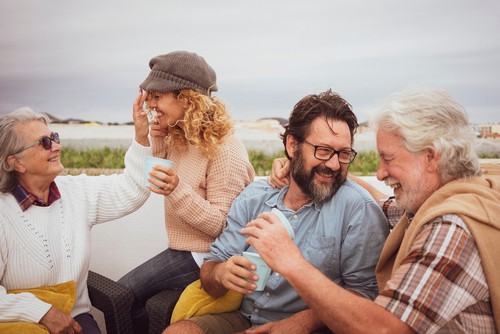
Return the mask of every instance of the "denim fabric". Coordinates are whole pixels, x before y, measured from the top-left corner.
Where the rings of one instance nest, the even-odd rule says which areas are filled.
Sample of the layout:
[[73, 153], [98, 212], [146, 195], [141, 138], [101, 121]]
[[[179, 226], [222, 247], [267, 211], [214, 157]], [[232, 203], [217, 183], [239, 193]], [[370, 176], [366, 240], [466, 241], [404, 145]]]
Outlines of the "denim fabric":
[[145, 308], [145, 304], [149, 298], [161, 291], [167, 289], [183, 289], [192, 282], [199, 278], [200, 269], [193, 258], [191, 252], [185, 251], [179, 251], [167, 249], [134, 269], [121, 278], [118, 282], [131, 290], [135, 297], [133, 311], [134, 328], [136, 333], [147, 333], [149, 319]]
[[101, 334], [101, 332], [96, 321], [90, 313], [83, 313], [74, 317], [74, 320], [79, 323], [80, 326], [82, 327], [83, 333], [88, 334]]

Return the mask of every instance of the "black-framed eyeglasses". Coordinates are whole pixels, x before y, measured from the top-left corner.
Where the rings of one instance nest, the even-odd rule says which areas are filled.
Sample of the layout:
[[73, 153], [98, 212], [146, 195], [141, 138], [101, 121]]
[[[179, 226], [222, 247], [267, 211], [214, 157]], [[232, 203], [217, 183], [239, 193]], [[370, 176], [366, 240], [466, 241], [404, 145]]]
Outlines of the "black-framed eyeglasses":
[[348, 164], [352, 162], [358, 153], [354, 149], [348, 150], [342, 150], [338, 151], [330, 147], [324, 146], [315, 145], [305, 140], [303, 142], [314, 148], [314, 157], [319, 160], [324, 161], [328, 161], [336, 154], [338, 155], [339, 163]]
[[46, 150], [51, 150], [52, 146], [52, 142], [54, 142], [58, 144], [60, 144], [60, 140], [59, 135], [57, 132], [52, 132], [50, 136], [44, 136], [40, 138], [40, 139], [29, 144], [25, 146], [16, 152], [14, 155], [16, 155], [30, 148], [38, 145], [42, 145], [42, 147]]

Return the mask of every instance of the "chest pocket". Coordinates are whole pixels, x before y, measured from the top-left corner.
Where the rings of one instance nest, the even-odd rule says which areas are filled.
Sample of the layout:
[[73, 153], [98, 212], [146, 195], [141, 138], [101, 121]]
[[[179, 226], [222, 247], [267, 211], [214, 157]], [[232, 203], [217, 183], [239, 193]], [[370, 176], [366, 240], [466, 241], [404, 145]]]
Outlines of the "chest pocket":
[[306, 241], [301, 249], [303, 255], [305, 259], [330, 277], [331, 277], [332, 273], [336, 272], [339, 265], [339, 257], [338, 242], [336, 237], [327, 237], [313, 234], [309, 234], [306, 239]]

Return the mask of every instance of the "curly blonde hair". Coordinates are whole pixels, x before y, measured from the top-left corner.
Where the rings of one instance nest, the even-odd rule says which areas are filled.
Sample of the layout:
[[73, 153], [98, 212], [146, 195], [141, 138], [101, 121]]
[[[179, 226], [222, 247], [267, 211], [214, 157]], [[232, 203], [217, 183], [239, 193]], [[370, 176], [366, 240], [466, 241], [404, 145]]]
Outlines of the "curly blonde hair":
[[175, 126], [169, 129], [169, 134], [165, 139], [166, 145], [180, 149], [186, 149], [188, 143], [200, 149], [205, 156], [209, 157], [216, 153], [226, 136], [234, 132], [234, 126], [233, 121], [222, 101], [214, 97], [210, 97], [189, 89], [185, 89], [174, 93], [176, 97], [183, 105], [185, 112], [184, 117], [180, 122], [184, 122], [184, 127]]

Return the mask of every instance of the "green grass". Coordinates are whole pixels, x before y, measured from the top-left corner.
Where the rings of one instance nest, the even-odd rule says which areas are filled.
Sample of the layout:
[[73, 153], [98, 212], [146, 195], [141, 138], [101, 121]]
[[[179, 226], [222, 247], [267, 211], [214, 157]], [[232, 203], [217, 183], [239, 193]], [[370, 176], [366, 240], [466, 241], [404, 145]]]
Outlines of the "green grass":
[[[61, 156], [61, 160], [64, 166], [68, 169], [87, 169], [91, 168], [108, 169], [117, 169], [124, 168], [124, 158], [125, 150], [116, 148], [112, 149], [108, 147], [102, 148], [95, 148], [83, 150], [67, 149], [63, 150]], [[378, 165], [378, 154], [374, 151], [364, 151], [359, 153], [349, 167], [349, 171], [354, 174], [360, 176], [375, 175]], [[250, 161], [254, 168], [257, 176], [266, 176], [270, 174], [272, 168], [272, 164], [275, 158], [284, 157], [284, 153], [268, 155], [260, 151], [253, 150], [248, 152]], [[486, 159], [499, 159], [500, 155], [483, 155], [479, 158]]]
[[[90, 169], [94, 168], [101, 169], [117, 169], [124, 168], [124, 155], [126, 151], [118, 148], [112, 149], [108, 147], [102, 148], [94, 148], [82, 150], [68, 149], [63, 150], [61, 156], [61, 160], [64, 166], [68, 169]], [[350, 171], [357, 175], [370, 175], [376, 172], [378, 161], [378, 155], [374, 152], [360, 152], [350, 167]], [[266, 176], [270, 174], [272, 168], [272, 164], [275, 159], [279, 157], [284, 157], [284, 153], [269, 155], [259, 151], [252, 150], [248, 152], [250, 161], [255, 170], [256, 174], [260, 176]]]
[[267, 155], [260, 151], [249, 151], [248, 153], [250, 162], [254, 168], [256, 175], [261, 176], [266, 176], [270, 175], [273, 161], [277, 158], [285, 157], [284, 153], [282, 153], [271, 155]]
[[500, 159], [500, 154], [483, 153], [478, 154], [478, 156], [480, 159]]
[[125, 150], [117, 148], [112, 149], [108, 147], [102, 148], [93, 148], [82, 150], [77, 150], [69, 148], [62, 150], [61, 155], [61, 163], [67, 168], [90, 168], [115, 169], [124, 168], [124, 160]]
[[358, 153], [354, 161], [350, 164], [349, 168], [349, 172], [359, 176], [366, 176], [375, 174], [377, 170], [378, 166], [379, 157], [377, 152], [373, 151], [363, 151]]

